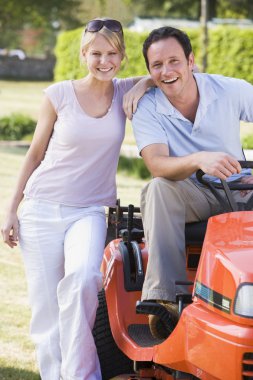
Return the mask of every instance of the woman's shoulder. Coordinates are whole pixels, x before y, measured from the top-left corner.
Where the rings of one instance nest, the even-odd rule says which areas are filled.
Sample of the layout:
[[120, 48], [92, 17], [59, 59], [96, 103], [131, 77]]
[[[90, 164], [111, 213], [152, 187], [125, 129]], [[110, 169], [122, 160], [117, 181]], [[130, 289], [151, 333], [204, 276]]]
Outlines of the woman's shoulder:
[[44, 92], [49, 98], [53, 104], [56, 110], [59, 110], [59, 107], [66, 102], [66, 101], [69, 97], [70, 91], [69, 91], [71, 83], [71, 81], [69, 80], [64, 80], [66, 81], [56, 82], [50, 85], [46, 88], [45, 87]]
[[113, 82], [114, 86], [118, 92], [124, 95], [125, 93], [131, 89], [134, 85], [134, 79], [132, 78], [119, 78], [117, 77], [113, 79]]
[[55, 82], [51, 84], [47, 87], [46, 86], [45, 91], [49, 91], [51, 92], [55, 91], [56, 92], [64, 90], [66, 88], [68, 88], [71, 82], [71, 80], [63, 80], [65, 81]]

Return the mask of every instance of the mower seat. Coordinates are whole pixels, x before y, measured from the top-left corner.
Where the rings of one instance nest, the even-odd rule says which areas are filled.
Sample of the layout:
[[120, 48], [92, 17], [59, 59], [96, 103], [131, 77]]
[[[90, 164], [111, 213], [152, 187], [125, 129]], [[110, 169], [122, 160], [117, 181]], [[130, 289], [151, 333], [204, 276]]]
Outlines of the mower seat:
[[187, 223], [185, 226], [185, 235], [186, 245], [202, 245], [204, 240], [205, 235], [207, 226], [207, 221], [203, 221], [201, 222]]
[[[185, 226], [185, 236], [186, 244], [202, 245], [204, 239], [207, 226], [207, 221], [203, 221], [201, 222], [187, 223]], [[135, 228], [131, 230], [131, 240], [140, 243], [144, 237], [144, 233], [143, 229], [139, 229]], [[125, 229], [120, 231], [119, 236], [123, 238], [123, 241], [127, 242], [128, 240], [128, 231], [129, 230]]]

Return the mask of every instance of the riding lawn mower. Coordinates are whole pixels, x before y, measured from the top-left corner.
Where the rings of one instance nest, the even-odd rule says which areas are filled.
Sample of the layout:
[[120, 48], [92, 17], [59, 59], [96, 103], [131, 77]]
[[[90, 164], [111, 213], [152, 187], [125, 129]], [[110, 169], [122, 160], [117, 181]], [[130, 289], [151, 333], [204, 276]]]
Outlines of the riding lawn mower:
[[[196, 176], [203, 186], [208, 186], [222, 205], [224, 212], [211, 218], [206, 222], [186, 224], [185, 229], [186, 246], [185, 250], [188, 282], [182, 282], [179, 278], [175, 285], [188, 285], [189, 292], [176, 294], [180, 317], [176, 325], [173, 321], [169, 312], [164, 306], [155, 302], [141, 301], [141, 291], [148, 259], [148, 251], [142, 227], [140, 209], [134, 206], [122, 207], [119, 202], [115, 208], [110, 208], [108, 218], [108, 231], [114, 233], [114, 238], [106, 245], [102, 267], [105, 288], [99, 293], [99, 306], [93, 333], [101, 366], [103, 380], [107, 380], [115, 377], [120, 380], [156, 379], [167, 380], [181, 379], [228, 380], [253, 380], [253, 210], [253, 197], [246, 203], [235, 203], [232, 190], [253, 190], [253, 185], [222, 181], [212, 182], [206, 180], [203, 172], [198, 171]], [[167, 330], [167, 337], [159, 340], [151, 335], [147, 319], [150, 314], [159, 316]], [[240, 165], [244, 168], [253, 168], [253, 162], [242, 161]]]

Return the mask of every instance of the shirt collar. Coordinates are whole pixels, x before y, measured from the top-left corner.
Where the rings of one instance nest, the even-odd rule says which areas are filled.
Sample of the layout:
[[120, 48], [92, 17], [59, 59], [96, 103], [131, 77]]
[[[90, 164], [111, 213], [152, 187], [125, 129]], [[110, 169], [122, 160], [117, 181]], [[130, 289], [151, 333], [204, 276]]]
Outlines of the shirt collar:
[[200, 106], [203, 108], [207, 108], [209, 104], [210, 104], [215, 100], [218, 98], [217, 94], [211, 83], [210, 77], [208, 74], [198, 73], [193, 73], [194, 77], [196, 81], [200, 97]]
[[170, 102], [164, 93], [159, 87], [155, 88], [155, 92], [156, 110], [157, 112], [162, 114], [170, 116], [174, 114], [175, 114], [176, 110], [175, 108]]

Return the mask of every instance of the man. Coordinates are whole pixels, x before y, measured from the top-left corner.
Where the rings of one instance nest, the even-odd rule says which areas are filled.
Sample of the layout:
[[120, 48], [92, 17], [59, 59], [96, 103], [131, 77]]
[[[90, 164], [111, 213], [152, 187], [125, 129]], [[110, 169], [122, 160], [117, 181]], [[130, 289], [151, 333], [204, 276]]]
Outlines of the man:
[[[145, 234], [149, 248], [149, 258], [142, 296], [142, 300], [157, 300], [165, 305], [175, 318], [177, 318], [176, 292], [187, 291], [184, 286], [176, 287], [175, 280], [187, 280], [186, 273], [185, 241], [184, 232], [185, 223], [207, 220], [210, 216], [220, 212], [220, 205], [210, 191], [197, 183], [194, 174], [200, 168], [207, 174], [222, 179], [238, 179], [243, 176], [238, 160], [244, 160], [239, 134], [240, 120], [253, 121], [253, 86], [242, 80], [200, 73], [193, 73], [194, 57], [189, 37], [180, 30], [169, 27], [162, 27], [151, 32], [143, 46], [143, 52], [147, 67], [156, 86], [148, 91], [138, 104], [138, 108], [133, 118], [133, 129], [140, 153], [154, 178], [142, 191], [141, 208]], [[153, 335], [159, 336], [156, 326], [157, 317], [150, 317], [150, 324]], [[250, 194], [244, 197], [238, 192], [237, 197], [247, 200]], [[247, 177], [242, 181], [250, 181]]]

